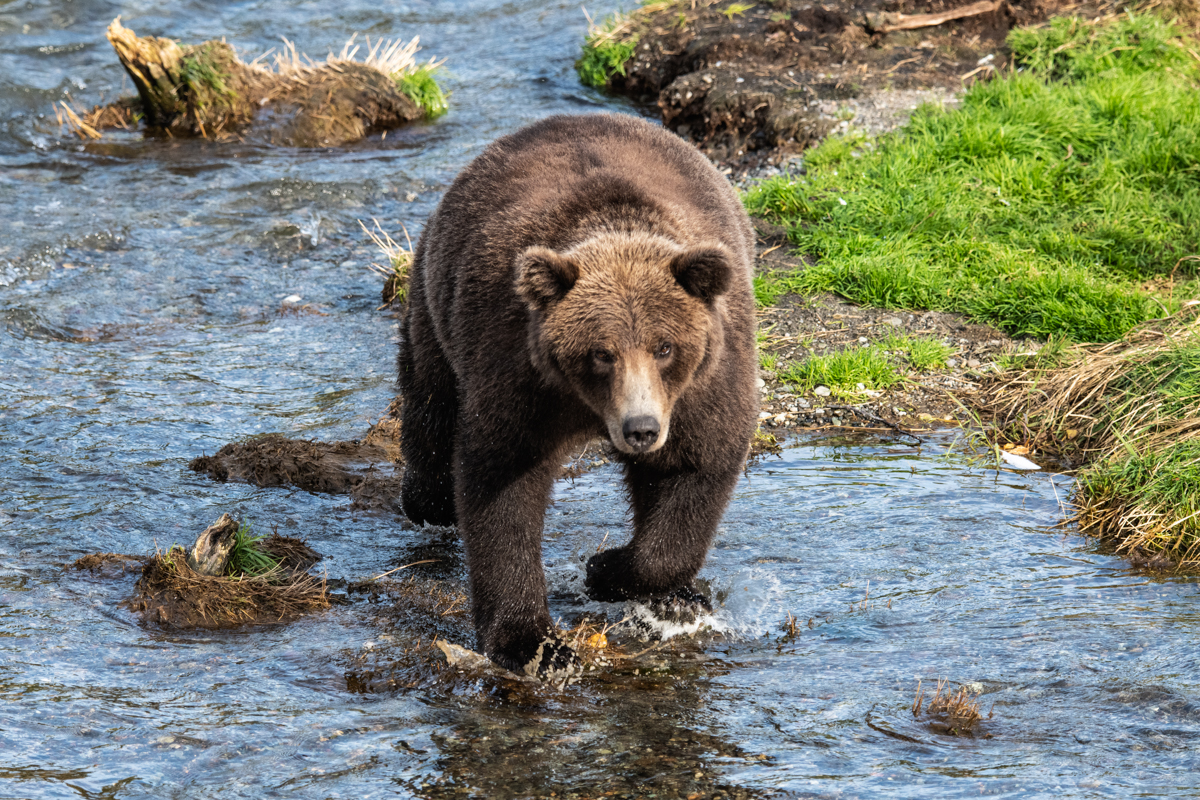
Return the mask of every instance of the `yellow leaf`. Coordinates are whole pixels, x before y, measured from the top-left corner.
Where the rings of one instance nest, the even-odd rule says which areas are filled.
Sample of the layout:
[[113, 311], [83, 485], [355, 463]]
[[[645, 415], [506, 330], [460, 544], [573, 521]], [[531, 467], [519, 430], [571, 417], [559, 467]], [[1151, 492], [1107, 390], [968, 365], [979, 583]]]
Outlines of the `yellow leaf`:
[[595, 649], [603, 649], [607, 647], [607, 639], [604, 633], [596, 633], [586, 639], [586, 645]]

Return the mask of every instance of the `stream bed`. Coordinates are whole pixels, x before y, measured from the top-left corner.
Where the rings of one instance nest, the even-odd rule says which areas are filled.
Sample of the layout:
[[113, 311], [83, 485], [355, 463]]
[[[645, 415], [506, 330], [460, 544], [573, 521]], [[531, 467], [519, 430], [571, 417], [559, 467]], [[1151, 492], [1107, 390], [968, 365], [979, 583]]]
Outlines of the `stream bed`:
[[[378, 258], [358, 220], [415, 235], [456, 172], [494, 138], [550, 113], [633, 109], [578, 85], [572, 66], [586, 22], [575, 2], [223, 3], [0, 2], [0, 734], [0, 798], [405, 797], [1067, 797], [1194, 796], [1200, 789], [1200, 626], [1196, 579], [1142, 574], [1057, 523], [1069, 515], [1070, 479], [1045, 473], [998, 472], [968, 458], [947, 431], [919, 444], [892, 438], [799, 439], [746, 472], [701, 578], [719, 603], [711, 629], [597, 670], [564, 691], [504, 692], [487, 679], [388, 681], [388, 670], [429, 638], [361, 595], [290, 624], [220, 632], [177, 632], [143, 625], [121, 606], [137, 576], [68, 571], [63, 565], [94, 551], [142, 554], [190, 540], [225, 510], [311, 543], [331, 579], [350, 582], [431, 557], [413, 576], [463, 586], [461, 548], [390, 513], [350, 511], [346, 498], [212, 481], [187, 469], [190, 459], [256, 433], [335, 440], [359, 437], [393, 397], [396, 315], [378, 308], [380, 282], [367, 265]], [[102, 31], [118, 13], [131, 28], [192, 42], [223, 36], [252, 56], [288, 38], [314, 57], [339, 48], [352, 33], [422, 39], [424, 56], [446, 57], [451, 110], [444, 118], [335, 150], [301, 150], [114, 134], [85, 145], [59, 131], [50, 105], [68, 95], [88, 106], [129, 88]], [[545, 553], [555, 616], [607, 610], [579, 599], [582, 559], [627, 535], [627, 514], [618, 473], [604, 466], [558, 485], [546, 522]], [[920, 684], [929, 693], [940, 678], [977, 696], [985, 719], [960, 736], [911, 711]], [[588, 5], [594, 19], [613, 8]]]

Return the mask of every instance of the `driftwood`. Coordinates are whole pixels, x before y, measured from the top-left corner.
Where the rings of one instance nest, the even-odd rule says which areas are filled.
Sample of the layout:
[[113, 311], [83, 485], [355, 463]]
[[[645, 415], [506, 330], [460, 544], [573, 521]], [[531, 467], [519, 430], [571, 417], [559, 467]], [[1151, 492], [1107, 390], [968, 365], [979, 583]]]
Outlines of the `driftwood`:
[[936, 26], [951, 21], [995, 12], [1001, 8], [1005, 0], [981, 0], [974, 3], [944, 12], [933, 14], [906, 15], [899, 13], [870, 13], [866, 15], [865, 26], [872, 33], [884, 33]]
[[232, 552], [236, 534], [241, 524], [224, 512], [219, 519], [203, 531], [198, 537], [187, 557], [187, 564], [196, 574], [207, 576], [221, 576], [225, 574], [229, 559]]
[[185, 46], [164, 37], [139, 37], [116, 18], [107, 29], [107, 37], [138, 91], [137, 99], [125, 98], [79, 115], [64, 104], [65, 122], [83, 137], [98, 138], [103, 128], [131, 128], [143, 121], [150, 130], [173, 136], [196, 136], [219, 139], [250, 134], [274, 144], [305, 147], [340, 145], [441, 112], [420, 107], [401, 87], [403, 77], [424, 69], [426, 74], [439, 64], [417, 65], [414, 55], [418, 49], [416, 37], [409, 44], [377, 42], [360, 62], [353, 59], [358, 49], [351, 40], [339, 55], [318, 63], [301, 57], [289, 42], [272, 66], [242, 62], [229, 44], [216, 40]]

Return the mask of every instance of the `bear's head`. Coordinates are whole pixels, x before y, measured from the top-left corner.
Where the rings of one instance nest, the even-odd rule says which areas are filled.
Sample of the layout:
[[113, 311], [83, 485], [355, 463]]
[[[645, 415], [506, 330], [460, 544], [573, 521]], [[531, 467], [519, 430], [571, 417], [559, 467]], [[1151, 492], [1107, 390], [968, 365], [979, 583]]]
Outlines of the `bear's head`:
[[730, 251], [719, 243], [685, 247], [665, 237], [638, 233], [599, 233], [564, 252], [536, 246], [526, 249], [516, 260], [516, 288], [531, 313], [530, 348], [535, 367], [549, 380], [577, 395], [603, 422], [610, 439], [619, 450], [631, 454], [654, 452], [667, 441], [673, 406], [701, 372], [715, 361], [724, 342], [719, 306], [732, 281], [733, 269]]

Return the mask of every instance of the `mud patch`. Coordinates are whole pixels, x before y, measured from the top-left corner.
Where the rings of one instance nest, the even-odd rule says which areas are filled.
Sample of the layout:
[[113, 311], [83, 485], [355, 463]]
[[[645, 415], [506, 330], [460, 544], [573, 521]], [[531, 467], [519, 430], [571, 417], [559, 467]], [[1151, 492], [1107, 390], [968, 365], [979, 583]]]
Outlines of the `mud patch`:
[[388, 416], [372, 427], [363, 440], [328, 442], [289, 439], [279, 434], [268, 434], [245, 441], [225, 445], [212, 456], [201, 456], [190, 462], [189, 468], [220, 482], [232, 480], [245, 482], [262, 487], [294, 486], [306, 491], [349, 496], [352, 500], [351, 508], [363, 510], [380, 509], [397, 511], [401, 474], [398, 468], [400, 423], [398, 419]]
[[963, 18], [908, 30], [892, 30], [896, 24], [914, 24], [913, 14], [954, 12], [961, 5], [937, 0], [848, 0], [820, 5], [793, 0], [757, 4], [699, 3], [656, 3], [659, 10], [634, 12], [623, 25], [617, 38], [634, 44], [633, 55], [610, 81], [611, 90], [658, 108], [665, 125], [697, 143], [710, 157], [737, 172], [799, 152], [833, 130], [852, 126], [880, 130], [899, 126], [919, 101], [950, 101], [969, 82], [1003, 68], [1009, 60], [1003, 43], [1010, 28], [1042, 21], [1066, 5], [1058, 0], [1012, 0]]
[[119, 577], [126, 574], [141, 571], [147, 561], [147, 557], [124, 554], [110, 553], [94, 553], [80, 557], [65, 567], [69, 570], [92, 572], [100, 577], [109, 578]]

